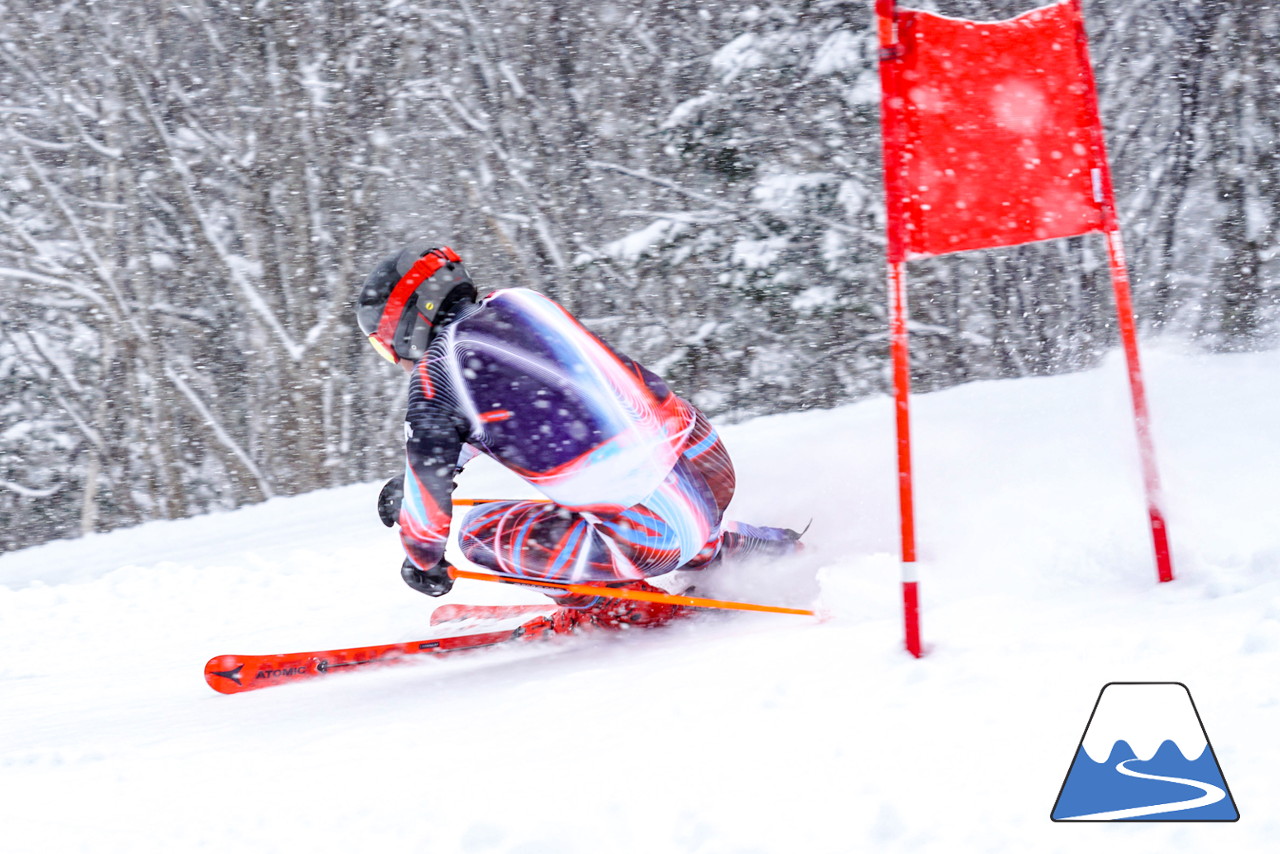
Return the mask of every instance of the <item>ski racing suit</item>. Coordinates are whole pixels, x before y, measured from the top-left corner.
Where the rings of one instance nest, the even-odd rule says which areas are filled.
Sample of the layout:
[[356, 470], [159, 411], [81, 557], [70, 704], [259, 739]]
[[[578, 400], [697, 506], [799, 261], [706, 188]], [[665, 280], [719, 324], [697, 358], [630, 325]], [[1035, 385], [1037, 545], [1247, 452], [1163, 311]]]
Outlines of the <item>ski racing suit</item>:
[[[552, 581], [609, 583], [632, 582], [681, 568], [701, 568], [715, 559], [725, 537], [721, 520], [736, 487], [733, 464], [715, 429], [698, 409], [674, 394], [662, 379], [611, 348], [553, 301], [533, 291], [518, 288], [497, 291], [463, 310], [440, 331], [412, 371], [406, 423], [406, 471], [399, 520], [402, 542], [412, 563], [426, 571], [442, 559], [450, 530], [455, 472], [478, 452], [488, 455], [540, 490], [551, 501], [505, 500], [476, 506], [458, 530], [458, 544], [467, 559], [502, 575]], [[779, 530], [741, 526], [765, 537]]]

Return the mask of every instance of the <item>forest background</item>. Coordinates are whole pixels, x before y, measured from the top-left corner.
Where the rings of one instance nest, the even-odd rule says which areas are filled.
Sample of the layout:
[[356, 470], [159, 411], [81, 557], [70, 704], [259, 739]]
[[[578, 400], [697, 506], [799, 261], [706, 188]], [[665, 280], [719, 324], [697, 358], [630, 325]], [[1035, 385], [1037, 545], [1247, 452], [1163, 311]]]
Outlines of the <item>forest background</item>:
[[[531, 286], [556, 298], [619, 349], [646, 363], [719, 421], [839, 404], [889, 388], [876, 51], [870, 0], [709, 3], [704, 0], [260, 0], [0, 1], [0, 551], [145, 521], [188, 516], [289, 494], [388, 476], [398, 470], [405, 379], [370, 351], [352, 322], [352, 291], [375, 261], [411, 238], [430, 235], [460, 251], [482, 289]], [[1280, 131], [1280, 9], [1267, 0], [1083, 0], [1142, 334], [1178, 336], [1212, 351], [1273, 347], [1280, 330], [1277, 136]], [[914, 388], [927, 391], [975, 379], [1067, 372], [1092, 366], [1117, 340], [1102, 244], [1091, 236], [914, 262], [910, 270]], [[911, 5], [974, 19], [1006, 18], [1035, 6], [1027, 0], [942, 0]], [[791, 465], [813, 464], [796, 448]]]

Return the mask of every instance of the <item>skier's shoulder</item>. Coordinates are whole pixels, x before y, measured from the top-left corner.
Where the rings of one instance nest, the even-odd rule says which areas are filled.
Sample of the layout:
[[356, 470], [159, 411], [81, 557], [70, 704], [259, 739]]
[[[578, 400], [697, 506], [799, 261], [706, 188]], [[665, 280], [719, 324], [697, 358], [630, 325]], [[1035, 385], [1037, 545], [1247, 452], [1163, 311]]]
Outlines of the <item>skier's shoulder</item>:
[[481, 306], [489, 305], [518, 314], [540, 315], [546, 318], [565, 318], [575, 320], [569, 310], [545, 294], [530, 288], [501, 288], [486, 295], [480, 302]]
[[509, 338], [529, 341], [551, 337], [575, 339], [589, 334], [583, 324], [567, 310], [549, 297], [537, 291], [518, 287], [493, 291], [480, 300], [475, 312], [458, 325], [456, 340], [464, 340], [471, 336]]
[[496, 299], [519, 300], [531, 299], [546, 302], [553, 302], [550, 298], [540, 292], [530, 288], [516, 286], [518, 287], [500, 288], [490, 291], [480, 302]]
[[480, 306], [495, 306], [509, 311], [526, 312], [535, 312], [545, 310], [553, 310], [567, 314], [566, 310], [549, 297], [537, 291], [527, 288], [517, 287], [496, 290], [486, 295], [480, 302]]

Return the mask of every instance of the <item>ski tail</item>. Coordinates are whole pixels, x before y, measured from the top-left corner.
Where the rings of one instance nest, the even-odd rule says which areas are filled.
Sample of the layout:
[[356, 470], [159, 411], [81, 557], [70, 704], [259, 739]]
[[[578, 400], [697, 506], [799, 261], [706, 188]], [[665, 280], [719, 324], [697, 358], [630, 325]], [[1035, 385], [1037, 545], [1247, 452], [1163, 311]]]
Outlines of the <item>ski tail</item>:
[[534, 618], [540, 616], [551, 616], [559, 609], [554, 603], [515, 605], [472, 605], [452, 603], [439, 606], [431, 614], [430, 621], [433, 626], [448, 623], [476, 620], [497, 620], [518, 617]]

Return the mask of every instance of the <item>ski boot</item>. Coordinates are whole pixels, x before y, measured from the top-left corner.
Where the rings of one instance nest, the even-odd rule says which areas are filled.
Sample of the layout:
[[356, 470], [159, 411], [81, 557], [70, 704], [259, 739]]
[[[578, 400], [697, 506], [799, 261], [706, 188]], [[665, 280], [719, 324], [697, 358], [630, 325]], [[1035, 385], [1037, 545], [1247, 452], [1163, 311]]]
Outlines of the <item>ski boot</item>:
[[749, 525], [745, 523], [734, 522], [729, 524], [721, 535], [721, 545], [716, 559], [734, 561], [757, 558], [778, 558], [794, 555], [802, 551], [804, 547], [800, 540], [807, 529], [798, 532], [788, 528]]
[[[560, 597], [555, 600], [563, 607], [550, 617], [554, 632], [562, 634], [571, 632], [581, 626], [591, 626], [612, 630], [659, 626], [692, 612], [694, 608], [674, 604], [598, 596], [594, 597]], [[665, 594], [666, 592], [643, 581], [619, 585], [610, 585], [623, 589]]]

